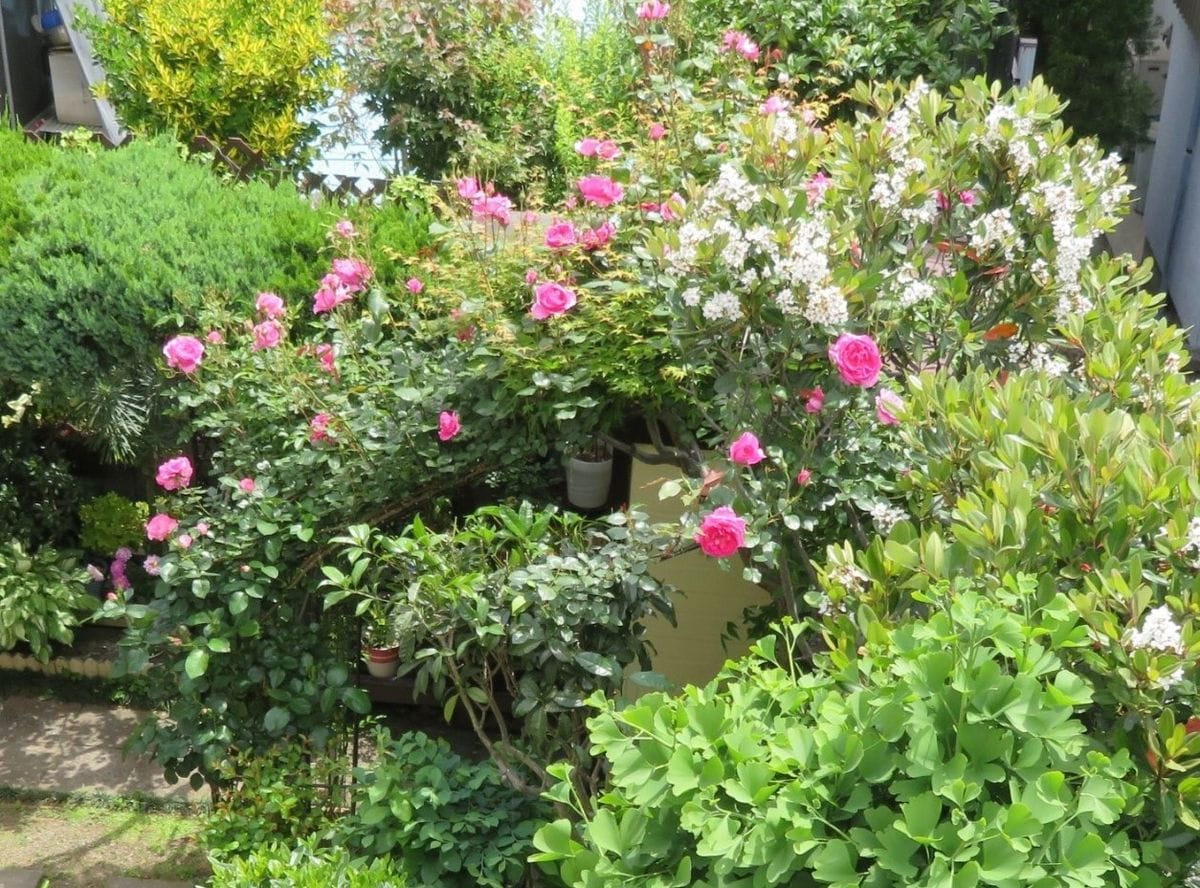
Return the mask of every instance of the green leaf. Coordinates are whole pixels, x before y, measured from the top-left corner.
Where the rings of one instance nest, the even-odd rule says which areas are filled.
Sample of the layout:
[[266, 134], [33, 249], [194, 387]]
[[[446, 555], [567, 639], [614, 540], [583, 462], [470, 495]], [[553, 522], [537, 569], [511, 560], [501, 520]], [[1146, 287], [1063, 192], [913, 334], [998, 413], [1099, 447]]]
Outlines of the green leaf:
[[188, 677], [194, 680], [204, 675], [207, 669], [209, 661], [209, 651], [203, 648], [197, 648], [190, 652], [185, 661], [185, 672]]
[[232, 650], [229, 640], [223, 637], [208, 638], [207, 644], [208, 648], [211, 652], [224, 653], [228, 653]]
[[264, 717], [264, 726], [268, 732], [275, 734], [280, 732], [291, 722], [291, 715], [288, 710], [282, 707], [276, 706], [268, 710]]

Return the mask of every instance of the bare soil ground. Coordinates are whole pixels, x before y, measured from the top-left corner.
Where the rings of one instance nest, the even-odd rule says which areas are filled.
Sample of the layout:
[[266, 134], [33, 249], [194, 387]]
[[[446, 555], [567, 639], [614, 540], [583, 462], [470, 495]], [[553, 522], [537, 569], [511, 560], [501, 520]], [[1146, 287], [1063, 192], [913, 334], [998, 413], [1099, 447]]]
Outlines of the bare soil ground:
[[101, 888], [113, 877], [179, 880], [198, 884], [211, 874], [196, 837], [200, 819], [181, 815], [52, 802], [0, 801], [0, 867], [42, 868], [55, 888]]

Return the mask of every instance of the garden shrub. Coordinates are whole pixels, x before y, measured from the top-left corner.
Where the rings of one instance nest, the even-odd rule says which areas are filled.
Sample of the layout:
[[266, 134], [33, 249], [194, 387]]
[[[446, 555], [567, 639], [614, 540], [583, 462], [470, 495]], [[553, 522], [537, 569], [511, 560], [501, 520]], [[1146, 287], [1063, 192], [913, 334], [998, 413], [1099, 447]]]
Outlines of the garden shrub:
[[28, 228], [30, 218], [23, 195], [16, 183], [20, 176], [49, 162], [51, 158], [51, 149], [45, 144], [26, 140], [23, 133], [9, 128], [7, 118], [0, 117], [0, 264], [6, 262], [9, 248]]
[[377, 735], [378, 760], [356, 771], [356, 810], [337, 826], [338, 842], [368, 859], [389, 858], [410, 883], [431, 888], [505, 888], [526, 883], [533, 833], [545, 818], [547, 806], [509, 788], [492, 762], [472, 762], [453, 752], [447, 742], [415, 731], [393, 738], [384, 730]]
[[109, 555], [124, 547], [140, 546], [144, 535], [144, 525], [149, 516], [149, 505], [144, 502], [134, 502], [112, 491], [87, 501], [81, 506], [79, 512], [81, 526], [80, 545], [85, 551]]
[[77, 509], [86, 487], [73, 474], [73, 466], [60, 442], [47, 432], [35, 428], [31, 419], [0, 427], [0, 535], [4, 540], [15, 539], [35, 549], [45, 545], [66, 546], [75, 544], [78, 530]]
[[[784, 640], [766, 639], [704, 688], [688, 688], [678, 698], [654, 694], [624, 708], [604, 705], [591, 722], [593, 742], [612, 764], [609, 788], [590, 811], [580, 806], [565, 781], [552, 797], [576, 808], [580, 826], [560, 819], [539, 831], [537, 860], [552, 864], [568, 886], [725, 884], [867, 886], [997, 885], [1160, 886], [1179, 864], [1163, 833], [1140, 834], [1139, 820], [1154, 810], [1161, 791], [1154, 777], [1136, 764], [1133, 751], [1085, 721], [1092, 707], [1119, 712], [1102, 690], [1064, 663], [1064, 652], [1089, 647], [1089, 632], [1062, 593], [1039, 596], [1034, 577], [1005, 575], [1000, 592], [982, 593], [965, 578], [928, 587], [923, 615], [888, 630], [876, 623], [862, 645], [815, 658], [810, 671], [796, 662], [810, 643], [802, 627], [784, 629]], [[1176, 739], [1185, 749], [1200, 753], [1200, 740], [1178, 729]]]
[[202, 134], [220, 143], [237, 136], [271, 160], [292, 161], [318, 132], [315, 124], [301, 122], [301, 115], [324, 108], [338, 76], [332, 61], [331, 36], [320, 0], [104, 0], [105, 17], [84, 19], [95, 51], [107, 75], [99, 93], [112, 101], [127, 126], [142, 134], [168, 132], [187, 142]]
[[213, 874], [210, 888], [404, 888], [408, 883], [395, 870], [386, 858], [377, 859], [367, 864], [353, 862], [347, 848], [323, 848], [317, 840], [309, 840], [296, 845], [276, 843], [259, 846], [247, 857], [226, 861], [212, 860]]
[[47, 662], [51, 655], [51, 642], [69, 644], [74, 638], [73, 630], [85, 615], [95, 610], [95, 600], [85, 592], [84, 585], [88, 577], [75, 560], [49, 547], [32, 552], [18, 541], [11, 541], [0, 548], [0, 651], [12, 649], [20, 643], [27, 644], [38, 661]]
[[246, 277], [254, 269], [260, 286], [288, 295], [308, 291], [323, 241], [323, 224], [292, 190], [253, 183], [238, 187], [225, 186], [202, 165], [185, 161], [174, 144], [165, 140], [139, 140], [126, 148], [97, 154], [81, 151], [56, 152], [51, 164], [15, 180], [29, 218], [25, 234], [8, 246], [8, 260], [0, 264], [0, 299], [13, 319], [0, 336], [0, 379], [23, 390], [38, 381], [45, 387], [38, 405], [87, 426], [118, 404], [130, 407], [119, 419], [144, 432], [152, 413], [153, 381], [141, 378], [161, 344], [156, 327], [166, 319], [193, 316], [202, 297], [218, 294], [232, 303], [251, 304]]

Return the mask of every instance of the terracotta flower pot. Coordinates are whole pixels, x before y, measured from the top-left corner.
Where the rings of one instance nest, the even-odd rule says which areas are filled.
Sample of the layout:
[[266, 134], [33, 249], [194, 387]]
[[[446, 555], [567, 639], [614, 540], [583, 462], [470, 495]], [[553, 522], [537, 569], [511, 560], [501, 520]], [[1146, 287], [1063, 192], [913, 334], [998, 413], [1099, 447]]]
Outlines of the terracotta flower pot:
[[396, 675], [399, 665], [399, 647], [389, 647], [387, 648], [366, 648], [366, 663], [369, 674], [378, 678], [390, 678]]

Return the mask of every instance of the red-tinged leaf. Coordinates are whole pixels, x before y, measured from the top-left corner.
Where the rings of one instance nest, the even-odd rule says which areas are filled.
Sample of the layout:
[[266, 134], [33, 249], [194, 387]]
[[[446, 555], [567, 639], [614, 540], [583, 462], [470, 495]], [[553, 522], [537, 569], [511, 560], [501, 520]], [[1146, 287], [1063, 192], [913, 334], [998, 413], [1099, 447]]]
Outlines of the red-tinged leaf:
[[700, 499], [706, 498], [713, 488], [719, 485], [726, 474], [722, 471], [713, 469], [709, 469], [706, 473], [699, 495]]
[[1004, 322], [994, 326], [985, 333], [983, 337], [985, 341], [996, 341], [1010, 338], [1018, 333], [1019, 329], [1017, 325], [1010, 322]]
[[1010, 266], [1006, 265], [1004, 265], [982, 271], [984, 275], [990, 277], [1001, 277], [1007, 275], [1010, 270]]

